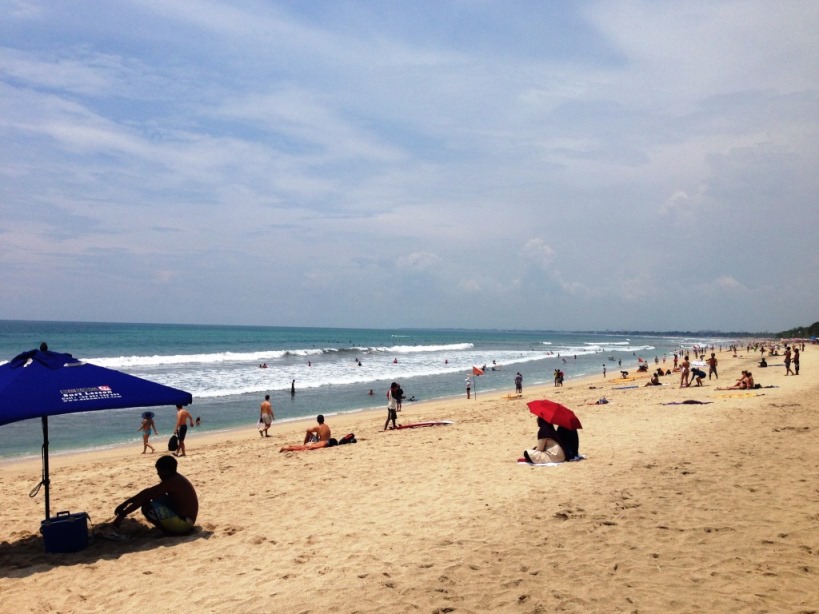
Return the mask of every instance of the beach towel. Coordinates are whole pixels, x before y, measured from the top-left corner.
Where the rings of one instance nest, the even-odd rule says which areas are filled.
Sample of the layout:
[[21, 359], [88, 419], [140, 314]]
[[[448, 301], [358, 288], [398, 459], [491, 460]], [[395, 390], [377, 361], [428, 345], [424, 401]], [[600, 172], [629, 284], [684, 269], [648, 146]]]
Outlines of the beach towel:
[[632, 385], [628, 386], [616, 386], [612, 388], [615, 390], [623, 390], [639, 388], [641, 386], [635, 385]]
[[681, 405], [702, 404], [709, 404], [713, 402], [709, 401], [688, 400], [680, 402], [673, 402], [663, 403], [663, 405]]
[[578, 456], [563, 462], [535, 463], [528, 462], [525, 458], [520, 458], [516, 461], [518, 465], [524, 465], [534, 467], [550, 467], [563, 465], [570, 462], [578, 462], [587, 458], [583, 455]]
[[419, 428], [438, 426], [451, 425], [455, 423], [452, 421], [431, 421], [427, 422], [414, 423], [399, 425], [394, 428], [391, 427], [386, 430], [399, 430]]

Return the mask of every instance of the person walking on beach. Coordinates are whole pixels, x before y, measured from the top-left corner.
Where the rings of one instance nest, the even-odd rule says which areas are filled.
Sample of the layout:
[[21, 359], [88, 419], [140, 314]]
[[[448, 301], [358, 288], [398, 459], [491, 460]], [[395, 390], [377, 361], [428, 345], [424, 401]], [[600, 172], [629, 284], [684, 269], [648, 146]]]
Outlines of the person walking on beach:
[[149, 447], [153, 454], [155, 451], [154, 447], [148, 443], [152, 428], [155, 435], [158, 435], [158, 433], [153, 419], [155, 414], [153, 412], [147, 411], [142, 414], [142, 423], [138, 430], [141, 430], [143, 434], [143, 443], [144, 445], [142, 453], [144, 455]]
[[270, 437], [268, 430], [274, 419], [274, 413], [270, 401], [269, 393], [265, 398], [260, 407], [260, 417], [259, 419], [263, 427], [259, 432], [261, 437]]
[[145, 518], [168, 535], [184, 535], [191, 532], [197, 517], [199, 507], [197, 494], [192, 484], [182, 475], [177, 472], [177, 460], [171, 456], [166, 455], [159, 458], [154, 465], [161, 482], [156, 485], [145, 489], [123, 502], [115, 508], [115, 519], [112, 526], [118, 528], [126, 516], [140, 507]]
[[794, 346], [793, 353], [793, 357], [792, 362], [794, 371], [794, 375], [798, 375], [799, 373], [800, 349], [796, 346]]
[[466, 396], [468, 400], [471, 398], [471, 382], [470, 378], [466, 378], [465, 383], [466, 381]]
[[391, 420], [393, 429], [397, 428], [396, 419], [397, 421], [397, 400], [395, 396], [396, 391], [398, 388], [398, 383], [392, 382], [387, 392], [387, 410], [388, 412], [384, 427], [386, 431]]
[[793, 375], [794, 373], [791, 368], [791, 358], [792, 354], [790, 346], [786, 346], [784, 354], [784, 364], [786, 368], [786, 375]]
[[178, 448], [176, 452], [174, 452], [174, 456], [186, 456], [185, 438], [189, 422], [192, 428], [194, 425], [194, 421], [190, 413], [181, 405], [177, 405], [176, 433], [178, 440]]
[[708, 378], [710, 381], [712, 373], [718, 380], [717, 367], [718, 361], [713, 352], [707, 362], [709, 367]]
[[521, 373], [517, 372], [515, 379], [515, 390], [518, 395], [522, 394], [522, 385], [523, 377]]

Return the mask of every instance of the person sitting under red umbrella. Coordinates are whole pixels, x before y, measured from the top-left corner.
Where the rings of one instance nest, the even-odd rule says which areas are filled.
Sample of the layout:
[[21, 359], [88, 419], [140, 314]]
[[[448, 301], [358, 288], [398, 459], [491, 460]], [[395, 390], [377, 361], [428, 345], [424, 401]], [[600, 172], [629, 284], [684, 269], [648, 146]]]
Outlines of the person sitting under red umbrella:
[[560, 443], [560, 437], [558, 433], [552, 425], [541, 417], [537, 417], [537, 422], [539, 427], [537, 437], [537, 444], [535, 448], [523, 451], [523, 456], [528, 462], [535, 463], [564, 462], [567, 458], [566, 453]]

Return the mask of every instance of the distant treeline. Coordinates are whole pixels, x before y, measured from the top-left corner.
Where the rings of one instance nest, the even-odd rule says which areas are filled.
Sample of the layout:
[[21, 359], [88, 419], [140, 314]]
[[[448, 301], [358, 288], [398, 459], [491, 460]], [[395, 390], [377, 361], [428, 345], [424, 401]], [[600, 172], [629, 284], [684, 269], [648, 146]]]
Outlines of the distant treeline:
[[819, 322], [816, 322], [807, 327], [798, 327], [778, 333], [780, 337], [789, 338], [806, 338], [819, 336]]

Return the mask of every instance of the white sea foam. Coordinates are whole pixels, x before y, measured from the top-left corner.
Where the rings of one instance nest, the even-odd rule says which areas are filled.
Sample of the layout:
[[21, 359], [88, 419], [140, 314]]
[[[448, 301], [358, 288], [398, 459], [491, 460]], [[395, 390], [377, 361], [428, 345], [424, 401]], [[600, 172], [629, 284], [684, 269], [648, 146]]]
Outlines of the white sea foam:
[[239, 368], [226, 364], [198, 365], [183, 369], [176, 368], [171, 371], [149, 369], [137, 374], [162, 383], [190, 391], [195, 397], [212, 398], [289, 389], [293, 380], [299, 390], [360, 384], [370, 386], [375, 382], [406, 379], [427, 376], [471, 374], [472, 367], [486, 365], [487, 369], [503, 370], [513, 365], [554, 358], [545, 352], [499, 350], [489, 355], [475, 350], [454, 352], [450, 351], [424, 352], [402, 355], [393, 363], [392, 354], [360, 355], [361, 365], [352, 357], [342, 360], [337, 356], [326, 355], [308, 365], [305, 361], [268, 363], [268, 368], [260, 369], [257, 364], [244, 365]]
[[326, 354], [357, 353], [362, 355], [375, 354], [406, 354], [440, 352], [450, 351], [455, 352], [467, 350], [475, 346], [470, 343], [442, 345], [402, 345], [378, 347], [324, 348], [306, 348], [279, 350], [265, 350], [253, 352], [223, 352], [217, 353], [111, 357], [85, 358], [87, 362], [100, 366], [117, 369], [140, 367], [156, 367], [170, 365], [182, 365], [191, 364], [203, 365], [225, 363], [250, 363], [254, 364], [265, 363], [288, 357], [301, 357], [305, 358], [321, 356]]

